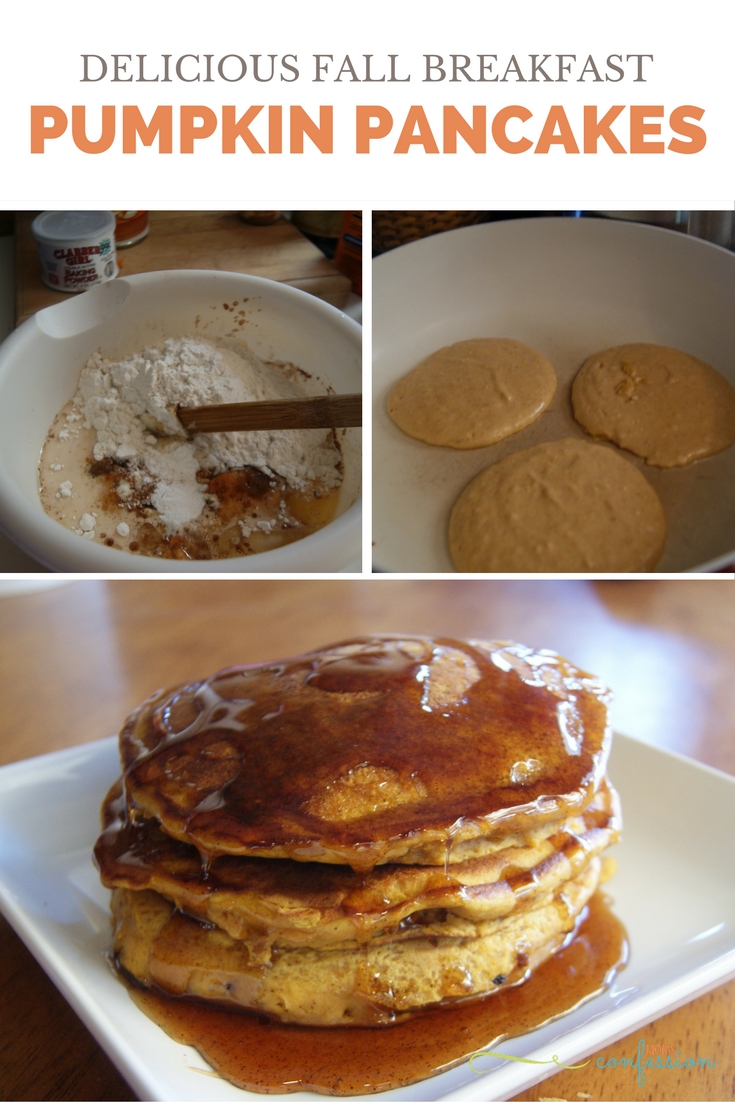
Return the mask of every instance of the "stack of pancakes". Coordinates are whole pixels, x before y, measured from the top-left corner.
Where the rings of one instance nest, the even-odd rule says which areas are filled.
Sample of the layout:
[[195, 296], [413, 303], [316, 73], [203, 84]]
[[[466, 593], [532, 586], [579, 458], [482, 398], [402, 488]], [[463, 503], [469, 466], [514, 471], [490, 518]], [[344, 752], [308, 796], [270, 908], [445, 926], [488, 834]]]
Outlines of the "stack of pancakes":
[[362, 638], [282, 662], [226, 669], [205, 681], [155, 694], [130, 716], [120, 735], [123, 776], [103, 804], [103, 832], [94, 850], [104, 884], [113, 889], [116, 960], [124, 973], [160, 992], [244, 1008], [279, 1020], [311, 1025], [384, 1024], [426, 1007], [484, 996], [519, 982], [572, 936], [600, 876], [600, 853], [619, 837], [618, 800], [605, 775], [610, 736], [605, 686], [555, 654], [509, 643], [387, 636]]

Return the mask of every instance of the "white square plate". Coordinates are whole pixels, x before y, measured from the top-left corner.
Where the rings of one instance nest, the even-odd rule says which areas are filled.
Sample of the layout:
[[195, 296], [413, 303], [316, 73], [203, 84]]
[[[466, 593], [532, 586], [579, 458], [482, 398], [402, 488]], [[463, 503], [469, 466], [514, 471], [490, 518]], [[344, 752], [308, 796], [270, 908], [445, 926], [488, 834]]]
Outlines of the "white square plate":
[[[616, 736], [609, 772], [622, 797], [625, 842], [615, 851], [619, 871], [607, 887], [630, 936], [631, 960], [609, 990], [553, 1024], [503, 1043], [501, 1051], [517, 1057], [569, 1065], [735, 975], [735, 778], [623, 736]], [[100, 885], [91, 858], [101, 799], [119, 772], [116, 740], [108, 739], [0, 768], [0, 903], [6, 916], [141, 1099], [222, 1102], [256, 1096], [213, 1076], [195, 1050], [176, 1044], [137, 1009], [111, 971], [104, 956], [110, 945], [108, 894]], [[420, 1084], [364, 1099], [477, 1102], [510, 1097], [543, 1078], [550, 1068], [494, 1058], [481, 1063], [491, 1070], [477, 1075], [465, 1064]], [[304, 1092], [289, 1096], [294, 1102], [317, 1096]]]
[[[383, 570], [402, 572], [453, 572], [447, 538], [449, 515], [462, 490], [477, 473], [510, 454], [543, 442], [568, 437], [590, 440], [573, 418], [569, 389], [586, 358], [606, 348], [630, 342], [646, 342], [681, 349], [710, 363], [735, 386], [735, 253], [682, 233], [624, 221], [556, 217], [508, 220], [455, 230], [415, 242], [379, 256], [373, 266], [373, 531], [375, 565]], [[531, 426], [492, 446], [465, 450], [431, 446], [408, 437], [388, 418], [386, 396], [396, 381], [435, 350], [463, 339], [489, 336], [515, 338], [542, 352], [555, 368], [559, 385], [548, 409]], [[617, 452], [640, 470], [662, 500], [669, 534], [657, 572], [703, 571], [722, 568], [735, 558], [735, 446], [683, 468], [657, 469], [627, 451]]]

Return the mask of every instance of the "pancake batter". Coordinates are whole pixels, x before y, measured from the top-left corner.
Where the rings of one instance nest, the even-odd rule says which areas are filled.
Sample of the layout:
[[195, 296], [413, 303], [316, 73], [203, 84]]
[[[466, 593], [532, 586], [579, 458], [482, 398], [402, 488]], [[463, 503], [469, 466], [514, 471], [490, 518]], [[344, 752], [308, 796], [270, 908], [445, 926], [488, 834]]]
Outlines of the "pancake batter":
[[461, 494], [451, 514], [449, 529], [450, 554], [456, 569], [465, 572], [615, 572], [652, 570], [662, 553], [666, 534], [663, 509], [656, 493], [639, 471], [610, 448], [565, 438], [515, 453], [477, 474]]
[[82, 370], [75, 395], [57, 414], [47, 434], [39, 463], [39, 496], [47, 514], [82, 538], [136, 554], [183, 560], [222, 559], [270, 550], [301, 539], [330, 522], [336, 510], [342, 474], [341, 456], [335, 435], [325, 430], [256, 431], [187, 435], [173, 411], [176, 407], [305, 397], [300, 370], [293, 365], [263, 362], [241, 341], [182, 336], [115, 361], [94, 352]]
[[516, 340], [496, 338], [483, 338], [461, 341], [438, 350], [396, 383], [388, 396], [387, 409], [394, 422], [408, 435], [430, 444], [463, 449], [482, 447], [498, 442], [531, 424], [549, 405], [556, 389], [556, 375], [550, 362], [537, 351]]
[[609, 440], [645, 459], [648, 464], [664, 468], [682, 466], [724, 450], [735, 441], [735, 388], [709, 364], [681, 351], [652, 344], [636, 343], [614, 347], [590, 357], [583, 365], [573, 383], [572, 400], [575, 419], [594, 438]]

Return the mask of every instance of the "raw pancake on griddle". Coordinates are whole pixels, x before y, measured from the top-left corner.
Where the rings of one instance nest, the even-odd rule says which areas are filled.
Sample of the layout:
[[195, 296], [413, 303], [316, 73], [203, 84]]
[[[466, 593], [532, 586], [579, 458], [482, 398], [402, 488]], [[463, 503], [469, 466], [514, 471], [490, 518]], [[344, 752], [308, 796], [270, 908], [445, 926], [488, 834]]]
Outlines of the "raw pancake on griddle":
[[662, 554], [667, 533], [663, 507], [655, 491], [638, 469], [611, 448], [572, 438], [544, 443], [512, 454], [480, 472], [465, 488], [452, 509], [448, 531], [449, 549], [455, 569], [462, 572], [626, 572], [652, 570]]
[[291, 660], [225, 670], [203, 682], [156, 694], [131, 715], [121, 734], [125, 798], [130, 813], [158, 819], [165, 832], [212, 856], [226, 853], [344, 864], [363, 871], [386, 862], [441, 865], [481, 855], [499, 839], [562, 820], [586, 807], [604, 775], [610, 740], [604, 685], [555, 654], [504, 642], [377, 636], [354, 640]]
[[519, 341], [502, 338], [477, 338], [458, 342], [438, 350], [395, 383], [388, 396], [387, 409], [392, 420], [408, 435], [430, 444], [465, 449], [488, 446], [516, 433], [536, 420], [550, 403], [556, 388], [556, 375], [550, 362], [540, 353]]
[[735, 442], [735, 387], [708, 363], [679, 350], [647, 343], [632, 343], [611, 348], [589, 357], [579, 370], [572, 387], [572, 401], [575, 419], [592, 437], [609, 440], [643, 458], [651, 465], [666, 468], [681, 466], [722, 451]]

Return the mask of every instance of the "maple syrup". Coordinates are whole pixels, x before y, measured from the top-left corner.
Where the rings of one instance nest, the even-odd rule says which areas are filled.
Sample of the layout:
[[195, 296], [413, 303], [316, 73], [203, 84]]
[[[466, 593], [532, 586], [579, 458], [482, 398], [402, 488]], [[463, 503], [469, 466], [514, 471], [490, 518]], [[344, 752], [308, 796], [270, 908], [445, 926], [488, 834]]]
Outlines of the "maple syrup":
[[595, 893], [573, 937], [552, 957], [536, 969], [526, 982], [481, 999], [422, 1011], [406, 1022], [381, 1028], [358, 1027], [325, 1028], [284, 1025], [244, 1012], [218, 1008], [181, 998], [167, 997], [127, 983], [135, 1004], [177, 1042], [194, 1046], [221, 1076], [241, 1088], [264, 1093], [289, 1093], [305, 1089], [327, 1094], [350, 1095], [383, 1091], [427, 1079], [506, 1039], [533, 1030], [570, 1011], [606, 988], [628, 959], [625, 928], [613, 914], [604, 895]]
[[[211, 853], [250, 853], [307, 860], [336, 860], [362, 870], [410, 855], [413, 847], [433, 843], [417, 863], [442, 864], [447, 845], [491, 831], [495, 839], [561, 820], [587, 804], [604, 773], [610, 739], [605, 691], [596, 681], [554, 655], [504, 643], [476, 644], [440, 638], [361, 638], [289, 661], [224, 670], [204, 681], [173, 691], [131, 719], [121, 737], [128, 804], [136, 804], [136, 791], [145, 790], [149, 815], [153, 806], [166, 832]], [[474, 664], [479, 676], [455, 703], [433, 708], [424, 704], [425, 685], [434, 657], [449, 651]], [[342, 805], [369, 789], [365, 814], [356, 801], [347, 812]], [[221, 765], [197, 771], [210, 749]], [[513, 779], [515, 768], [533, 764], [534, 773]]]

